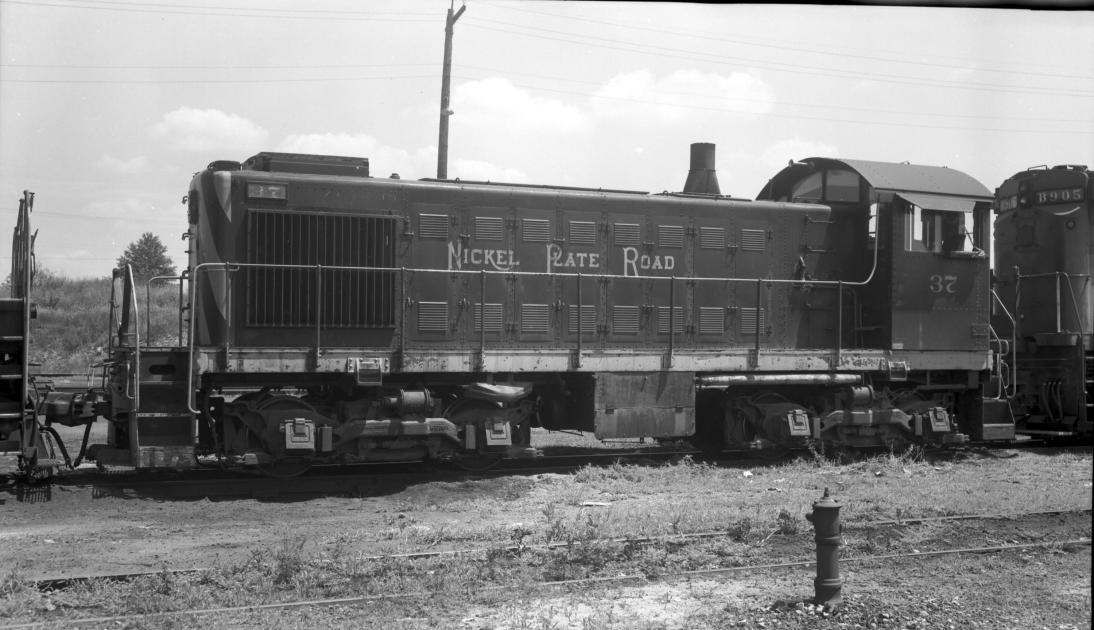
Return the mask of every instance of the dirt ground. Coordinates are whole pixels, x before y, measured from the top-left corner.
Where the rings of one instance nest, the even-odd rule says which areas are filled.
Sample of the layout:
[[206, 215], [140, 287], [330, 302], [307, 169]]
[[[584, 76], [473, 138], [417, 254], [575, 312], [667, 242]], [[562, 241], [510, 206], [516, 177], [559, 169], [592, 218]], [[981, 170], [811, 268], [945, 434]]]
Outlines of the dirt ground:
[[[1016, 453], [961, 461], [908, 464], [895, 460], [813, 470], [806, 466], [739, 471], [697, 467], [663, 473], [659, 469], [614, 468], [600, 473], [514, 475], [494, 478], [456, 477], [416, 485], [393, 481], [368, 497], [327, 497], [292, 500], [166, 500], [140, 494], [117, 496], [88, 486], [56, 484], [47, 492], [17, 495], [12, 486], [0, 487], [0, 573], [26, 580], [131, 572], [233, 566], [302, 539], [305, 554], [384, 554], [487, 546], [527, 537], [534, 544], [562, 535], [552, 529], [602, 528], [604, 535], [652, 533], [642, 524], [659, 523], [683, 531], [713, 528], [751, 514], [758, 524], [777, 507], [803, 528], [794, 543], [797, 557], [810, 557], [812, 536], [802, 517], [829, 484], [848, 502], [844, 518], [852, 523], [885, 517], [1091, 508], [1091, 457], [1089, 452], [1059, 456]], [[810, 596], [811, 579], [780, 570], [741, 578], [700, 578], [521, 596], [519, 603], [470, 604], [438, 622], [435, 611], [423, 618], [402, 617], [398, 627], [529, 628], [799, 627], [783, 623], [801, 617], [827, 623], [819, 611], [769, 608], [779, 597]], [[973, 575], [964, 561], [941, 558], [850, 566], [846, 574], [855, 594], [848, 606], [858, 606], [858, 620], [842, 627], [1034, 627], [1036, 605], [1029, 619], [1014, 619], [1014, 625], [978, 625], [978, 619], [962, 617], [961, 594], [989, 580], [1001, 593], [1026, 593], [1032, 583], [1088, 616], [1090, 607], [1090, 546], [1063, 553], [999, 559], [999, 575]], [[980, 531], [958, 527], [944, 535], [932, 530], [936, 547], [1062, 539], [1077, 533], [1090, 538], [1089, 516], [1057, 527], [1053, 521]], [[249, 624], [277, 620], [277, 627], [333, 626], [364, 621], [360, 609], [331, 607], [305, 618], [294, 612], [252, 614]], [[881, 553], [916, 541], [888, 541], [883, 531], [845, 534], [851, 548]], [[931, 619], [953, 618], [953, 625], [915, 625], [923, 606], [935, 606]], [[934, 501], [925, 488], [951, 487], [954, 497]], [[1070, 620], [1035, 626], [1055, 629], [1078, 627]], [[742, 563], [762, 564], [762, 552]], [[670, 514], [679, 509], [690, 521]]]

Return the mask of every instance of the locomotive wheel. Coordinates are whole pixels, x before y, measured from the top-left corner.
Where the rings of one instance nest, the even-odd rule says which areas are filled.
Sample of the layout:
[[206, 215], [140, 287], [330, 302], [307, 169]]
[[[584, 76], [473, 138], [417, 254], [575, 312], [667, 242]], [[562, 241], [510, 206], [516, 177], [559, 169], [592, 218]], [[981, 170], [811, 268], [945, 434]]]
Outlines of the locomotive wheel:
[[[272, 462], [257, 465], [258, 471], [267, 476], [277, 478], [289, 478], [299, 476], [306, 472], [313, 466], [310, 460], [298, 457], [283, 457]], [[272, 395], [255, 405], [254, 409], [260, 413], [270, 411], [307, 411], [314, 412], [313, 408], [305, 402], [295, 397], [282, 395]]]

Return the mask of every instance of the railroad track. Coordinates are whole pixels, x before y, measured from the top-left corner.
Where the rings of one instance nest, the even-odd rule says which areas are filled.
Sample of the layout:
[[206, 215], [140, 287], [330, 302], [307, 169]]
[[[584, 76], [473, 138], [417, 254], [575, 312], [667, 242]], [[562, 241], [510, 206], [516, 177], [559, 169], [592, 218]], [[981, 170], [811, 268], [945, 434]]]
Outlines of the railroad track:
[[[266, 499], [315, 496], [376, 496], [397, 485], [491, 478], [501, 476], [572, 472], [586, 466], [605, 466], [619, 462], [633, 464], [658, 464], [688, 457], [725, 467], [738, 468], [762, 467], [803, 454], [796, 451], [766, 452], [758, 455], [756, 451], [725, 451], [714, 456], [697, 451], [663, 448], [586, 450], [526, 459], [501, 460], [479, 468], [429, 462], [364, 464], [343, 466], [318, 466], [298, 477], [283, 478], [263, 476], [258, 472], [210, 467], [178, 471], [139, 472], [131, 470], [104, 472], [91, 468], [67, 471], [43, 483], [27, 483], [12, 474], [0, 481], [0, 492], [7, 490], [20, 502], [49, 501], [53, 488], [89, 489], [95, 497], [146, 497], [158, 499], [226, 499], [239, 498]], [[972, 445], [924, 452], [926, 457], [959, 457], [965, 453], [992, 453], [1000, 448], [1056, 451], [1087, 447], [1049, 445], [1033, 440], [1003, 447], [996, 445]]]
[[[887, 527], [908, 527], [922, 524], [977, 520], [981, 521], [1012, 520], [1057, 516], [1091, 515], [1091, 508], [1074, 510], [1057, 510], [1014, 513], [928, 516], [843, 523], [844, 532]], [[515, 554], [533, 551], [548, 551], [566, 548], [574, 543], [561, 541], [547, 544], [479, 547], [461, 549], [437, 550], [360, 557], [361, 562], [378, 562], [388, 560], [420, 560], [444, 557], [484, 557], [490, 554]], [[42, 590], [58, 590], [94, 580], [127, 581], [148, 576], [193, 574], [211, 570], [209, 566], [192, 568], [120, 573], [110, 573], [38, 579], [34, 581], [36, 587]], [[732, 530], [711, 530], [707, 531], [664, 535], [617, 538], [590, 539], [581, 541], [586, 544], [623, 544], [639, 546], [670, 542], [683, 543], [730, 537], [737, 533]], [[917, 551], [916, 553], [845, 557], [841, 561], [876, 559], [917, 555], [941, 555], [946, 551]], [[804, 566], [816, 561], [801, 560], [788, 563], [758, 566], [750, 568], [767, 568], [783, 566]], [[730, 567], [711, 571], [737, 571], [751, 567]], [[1032, 543], [1028, 545], [1018, 544], [1014, 548], [1038, 545]], [[1071, 543], [1082, 544], [1083, 540], [1078, 540]], [[1043, 546], [1052, 543], [1037, 543]], [[1087, 545], [1091, 540], [1085, 539]]]
[[[139, 614], [82, 618], [66, 618], [61, 620], [67, 627], [91, 625], [111, 625], [135, 621], [162, 620], [187, 616], [240, 613], [345, 605], [359, 605], [377, 601], [429, 597], [435, 593], [424, 590], [222, 607], [200, 608]], [[1003, 553], [1027, 550], [1074, 547], [1089, 547], [1091, 543], [1089, 536], [1062, 540], [907, 551], [863, 555], [841, 558], [841, 564], [859, 564], [948, 555]], [[1010, 520], [1054, 516], [1090, 515], [1091, 509], [998, 514], [979, 514], [917, 517], [850, 523], [846, 525], [848, 530], [889, 526], [897, 527], [949, 521], [970, 520]], [[655, 581], [671, 581], [811, 567], [816, 559], [806, 558], [779, 562], [667, 572], [658, 575]], [[542, 581], [531, 585], [526, 583], [484, 586], [480, 590], [500, 592], [532, 588], [538, 592], [548, 589], [589, 587], [608, 584], [647, 583], [654, 580], [647, 574], [608, 575], [577, 579]], [[129, 580], [168, 573], [175, 575], [200, 572], [208, 569], [181, 570], [71, 577], [36, 581], [38, 588], [53, 591], [72, 587], [78, 583], [93, 580]], [[444, 554], [484, 554], [486, 549], [473, 549], [368, 557], [362, 561], [389, 559], [422, 559]], [[651, 544], [659, 541], [697, 539], [729, 534], [729, 532], [698, 532], [673, 536], [625, 539], [632, 543], [645, 541]], [[0, 630], [20, 630], [45, 626], [51, 622], [33, 622], [0, 626]], [[554, 547], [550, 546], [522, 546], [509, 548], [514, 552]]]

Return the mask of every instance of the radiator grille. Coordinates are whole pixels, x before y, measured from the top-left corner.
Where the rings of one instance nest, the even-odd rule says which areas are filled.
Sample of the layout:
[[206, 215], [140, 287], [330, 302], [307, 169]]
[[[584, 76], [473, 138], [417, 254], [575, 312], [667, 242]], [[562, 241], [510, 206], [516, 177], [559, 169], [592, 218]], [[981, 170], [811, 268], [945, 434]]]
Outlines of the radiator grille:
[[504, 224], [504, 220], [500, 217], [481, 217], [475, 217], [475, 238], [478, 240], [488, 240], [499, 241], [503, 240]]
[[595, 244], [597, 234], [595, 222], [587, 221], [570, 221], [569, 226], [569, 242], [573, 244]]
[[639, 331], [639, 308], [636, 306], [612, 306], [612, 331], [617, 334], [637, 334]]
[[658, 318], [658, 334], [668, 334], [670, 330], [670, 319], [672, 319], [671, 325], [674, 332], [679, 333], [684, 332], [684, 312], [683, 307], [672, 307], [672, 312], [670, 315], [670, 307], [660, 306], [657, 308]]
[[666, 248], [683, 248], [684, 244], [684, 229], [682, 226], [658, 225], [659, 239], [659, 246]]
[[[596, 309], [595, 305], [582, 305], [580, 313], [581, 321], [581, 333], [586, 334], [596, 332]], [[569, 333], [574, 334], [578, 333], [578, 327], [579, 313], [577, 305], [571, 303], [568, 307], [568, 327]]]
[[423, 301], [417, 303], [417, 320], [419, 332], [448, 332], [448, 302], [431, 302]]
[[741, 229], [741, 249], [751, 251], [765, 251], [766, 247], [766, 231], [762, 229]]
[[[485, 306], [485, 332], [492, 333], [501, 333], [503, 324], [503, 313], [502, 304], [498, 303], [487, 303]], [[474, 325], [475, 332], [483, 332], [483, 306], [480, 302], [475, 304]]]
[[[739, 329], [741, 334], [750, 335], [754, 335], [756, 331], [757, 319], [757, 309], [750, 307], [740, 308], [740, 325]], [[766, 334], [765, 309], [760, 308], [759, 311], [759, 326], [761, 335]]]
[[324, 268], [320, 272], [314, 267], [393, 267], [395, 258], [394, 244], [396, 225], [394, 218], [297, 212], [293, 213], [252, 211], [249, 215], [246, 262], [256, 264], [309, 266], [313, 268], [246, 268], [245, 309], [245, 325], [259, 327], [307, 327], [319, 325], [325, 328], [384, 328], [395, 326], [395, 271], [374, 271]]
[[723, 334], [725, 330], [725, 309], [721, 307], [699, 307], [699, 334]]
[[725, 229], [720, 227], [700, 227], [700, 248], [707, 249], [724, 249], [726, 245]]
[[629, 223], [616, 223], [614, 226], [614, 244], [618, 246], [636, 246], [640, 245], [640, 225]]
[[438, 214], [419, 214], [419, 234], [421, 238], [442, 239], [447, 239], [449, 232], [449, 219], [448, 215]]
[[529, 219], [527, 218], [522, 220], [522, 233], [523, 241], [528, 242], [548, 242], [551, 236], [550, 221], [545, 219]]
[[521, 328], [523, 332], [534, 333], [545, 333], [549, 332], [549, 309], [547, 304], [522, 304], [521, 309]]

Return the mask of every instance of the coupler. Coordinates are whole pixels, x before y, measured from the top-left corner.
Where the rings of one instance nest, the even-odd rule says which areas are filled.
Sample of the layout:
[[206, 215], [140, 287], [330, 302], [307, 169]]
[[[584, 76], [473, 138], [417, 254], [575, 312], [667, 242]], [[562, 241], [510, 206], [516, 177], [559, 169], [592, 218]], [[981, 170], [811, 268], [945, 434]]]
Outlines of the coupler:
[[828, 488], [825, 488], [823, 497], [813, 504], [813, 511], [805, 517], [814, 525], [815, 533], [817, 568], [817, 576], [814, 581], [815, 591], [814, 604], [835, 607], [842, 602], [842, 580], [839, 573], [839, 548], [842, 543], [839, 517], [840, 503], [830, 497]]

